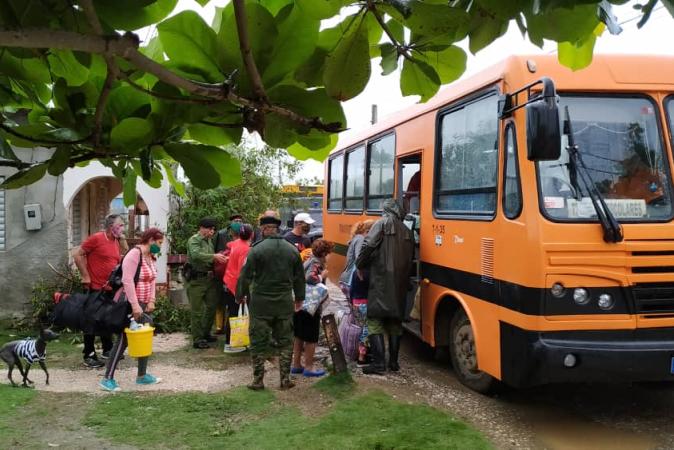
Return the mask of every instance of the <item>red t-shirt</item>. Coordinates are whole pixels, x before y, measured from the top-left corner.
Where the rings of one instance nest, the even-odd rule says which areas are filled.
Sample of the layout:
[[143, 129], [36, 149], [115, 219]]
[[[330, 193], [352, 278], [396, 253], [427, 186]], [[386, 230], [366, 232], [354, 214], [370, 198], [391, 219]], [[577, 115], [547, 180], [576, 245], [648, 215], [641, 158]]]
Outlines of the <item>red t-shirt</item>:
[[87, 269], [90, 275], [91, 281], [91, 290], [100, 290], [107, 282], [111, 272], [121, 260], [121, 255], [119, 241], [116, 239], [109, 239], [104, 232], [98, 232], [88, 237], [82, 244], [81, 248], [87, 257]]

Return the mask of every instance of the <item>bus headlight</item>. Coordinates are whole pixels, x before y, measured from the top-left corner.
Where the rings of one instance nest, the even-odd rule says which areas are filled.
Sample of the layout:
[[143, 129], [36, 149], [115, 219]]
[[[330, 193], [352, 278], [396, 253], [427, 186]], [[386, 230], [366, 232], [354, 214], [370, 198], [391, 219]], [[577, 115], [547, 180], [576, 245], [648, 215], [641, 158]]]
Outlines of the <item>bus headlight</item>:
[[551, 289], [551, 293], [554, 297], [558, 298], [562, 298], [565, 295], [566, 291], [564, 285], [561, 283], [557, 282], [552, 285]]
[[615, 304], [613, 297], [609, 294], [604, 293], [599, 296], [598, 301], [598, 306], [603, 310], [609, 310], [613, 308]]
[[576, 288], [573, 293], [573, 298], [575, 303], [579, 305], [585, 305], [589, 302], [590, 298], [588, 291], [584, 288]]

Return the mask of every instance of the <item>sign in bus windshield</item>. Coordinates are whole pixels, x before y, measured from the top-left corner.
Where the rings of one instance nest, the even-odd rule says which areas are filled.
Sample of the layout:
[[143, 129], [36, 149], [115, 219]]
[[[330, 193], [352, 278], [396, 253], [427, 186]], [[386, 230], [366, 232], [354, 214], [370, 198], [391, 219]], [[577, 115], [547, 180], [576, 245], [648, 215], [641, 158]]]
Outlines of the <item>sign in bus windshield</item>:
[[[655, 113], [658, 109], [648, 98], [612, 96], [574, 96], [561, 96], [560, 107], [568, 106], [578, 148], [591, 179], [605, 200], [615, 218], [640, 221], [663, 220], [672, 217], [670, 177], [663, 146], [662, 136]], [[565, 149], [557, 161], [538, 162], [541, 196], [545, 213], [552, 218], [565, 220], [596, 219], [596, 212], [582, 183], [578, 171]], [[563, 136], [563, 149], [567, 145]]]

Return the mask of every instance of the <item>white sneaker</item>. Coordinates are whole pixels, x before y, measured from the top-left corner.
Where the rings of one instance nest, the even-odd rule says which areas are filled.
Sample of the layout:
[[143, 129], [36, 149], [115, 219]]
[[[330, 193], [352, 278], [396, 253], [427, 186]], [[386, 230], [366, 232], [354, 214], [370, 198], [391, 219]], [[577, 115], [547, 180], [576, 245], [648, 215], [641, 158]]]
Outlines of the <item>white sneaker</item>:
[[225, 344], [224, 349], [224, 353], [234, 354], [244, 352], [248, 349], [245, 347], [233, 347], [228, 344]]

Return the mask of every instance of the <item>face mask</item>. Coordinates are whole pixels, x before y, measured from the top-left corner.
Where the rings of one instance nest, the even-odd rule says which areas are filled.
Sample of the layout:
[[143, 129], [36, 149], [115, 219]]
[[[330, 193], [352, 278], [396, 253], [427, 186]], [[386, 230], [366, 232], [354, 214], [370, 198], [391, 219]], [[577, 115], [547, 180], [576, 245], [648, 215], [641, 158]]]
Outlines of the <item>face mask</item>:
[[119, 226], [116, 226], [112, 227], [111, 232], [112, 236], [117, 239], [118, 239], [122, 236], [123, 232], [123, 225]]
[[149, 248], [151, 254], [156, 255], [160, 253], [161, 249], [161, 248], [158, 244], [154, 243], [152, 243]]

